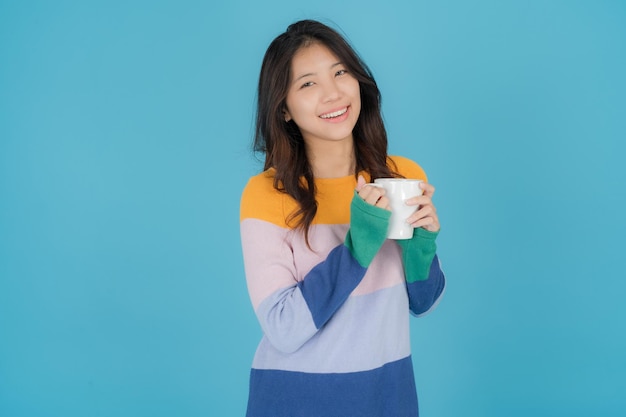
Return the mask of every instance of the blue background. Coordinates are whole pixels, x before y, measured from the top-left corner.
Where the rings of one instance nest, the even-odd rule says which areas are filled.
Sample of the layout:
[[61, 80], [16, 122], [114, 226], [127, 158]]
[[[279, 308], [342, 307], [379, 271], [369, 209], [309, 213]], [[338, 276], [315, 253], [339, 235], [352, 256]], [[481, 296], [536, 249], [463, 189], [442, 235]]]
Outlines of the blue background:
[[408, 156], [422, 164], [437, 188], [436, 201], [443, 226], [438, 242], [448, 281], [447, 294], [435, 313], [412, 322], [412, 341], [422, 416], [626, 416], [626, 276], [623, 265], [624, 239], [626, 104], [626, 3], [618, 0], [440, 1], [241, 1], [49, 2], [1, 0], [0, 5], [0, 416], [241, 416], [245, 410], [249, 367], [260, 333], [245, 287], [238, 230], [239, 195], [247, 179], [263, 166], [250, 152], [256, 83], [265, 47], [294, 20], [316, 18], [341, 29], [372, 69], [383, 94], [384, 114], [390, 137], [390, 153]]

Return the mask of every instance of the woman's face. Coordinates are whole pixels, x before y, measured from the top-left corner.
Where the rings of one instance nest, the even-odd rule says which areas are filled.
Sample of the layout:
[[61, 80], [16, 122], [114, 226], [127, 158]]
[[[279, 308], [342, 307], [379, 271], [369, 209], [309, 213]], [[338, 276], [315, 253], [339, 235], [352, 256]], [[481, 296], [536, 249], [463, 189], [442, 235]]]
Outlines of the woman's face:
[[295, 54], [291, 64], [291, 78], [286, 99], [285, 121], [293, 120], [299, 128], [307, 146], [323, 145], [323, 142], [329, 142], [352, 141], [352, 132], [360, 113], [361, 105], [359, 83], [347, 70], [346, 66], [325, 46], [319, 43], [314, 43], [308, 46], [303, 47]]

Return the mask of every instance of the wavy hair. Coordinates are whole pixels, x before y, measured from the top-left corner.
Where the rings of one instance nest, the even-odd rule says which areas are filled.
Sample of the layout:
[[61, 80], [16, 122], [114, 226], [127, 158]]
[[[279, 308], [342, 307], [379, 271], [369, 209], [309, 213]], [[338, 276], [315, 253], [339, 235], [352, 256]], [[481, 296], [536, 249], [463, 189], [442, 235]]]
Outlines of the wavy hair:
[[253, 150], [265, 154], [264, 170], [275, 168], [274, 187], [292, 197], [300, 207], [288, 216], [287, 222], [291, 227], [303, 229], [308, 245], [308, 231], [317, 211], [315, 192], [314, 175], [306, 153], [304, 141], [299, 129], [293, 121], [285, 122], [283, 112], [286, 107], [286, 99], [291, 79], [291, 65], [294, 55], [302, 48], [317, 42], [327, 47], [359, 82], [361, 99], [361, 111], [353, 131], [354, 149], [356, 159], [355, 176], [362, 171], [368, 172], [371, 178], [401, 176], [395, 172], [396, 166], [390, 167], [387, 152], [387, 136], [381, 113], [381, 95], [371, 71], [345, 39], [335, 30], [319, 22], [311, 20], [303, 20], [291, 24], [286, 31], [274, 39], [268, 47], [263, 60], [258, 84], [256, 126]]

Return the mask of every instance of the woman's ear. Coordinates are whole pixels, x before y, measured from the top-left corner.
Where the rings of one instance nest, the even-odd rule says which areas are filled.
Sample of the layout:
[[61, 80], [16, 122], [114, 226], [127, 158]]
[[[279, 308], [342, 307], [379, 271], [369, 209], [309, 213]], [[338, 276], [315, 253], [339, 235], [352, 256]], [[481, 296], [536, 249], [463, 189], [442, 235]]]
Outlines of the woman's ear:
[[292, 120], [291, 116], [287, 109], [285, 109], [287, 108], [283, 109], [283, 115], [286, 123]]

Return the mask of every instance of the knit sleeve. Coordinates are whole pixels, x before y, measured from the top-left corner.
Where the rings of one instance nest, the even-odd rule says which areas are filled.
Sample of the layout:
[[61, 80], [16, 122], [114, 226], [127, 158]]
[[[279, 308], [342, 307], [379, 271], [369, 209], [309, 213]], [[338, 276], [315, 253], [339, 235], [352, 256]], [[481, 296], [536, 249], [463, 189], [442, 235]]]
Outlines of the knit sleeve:
[[425, 314], [433, 308], [441, 297], [445, 287], [445, 277], [436, 253], [436, 245], [435, 240], [438, 233], [430, 232], [422, 228], [414, 229], [414, 235], [412, 239], [397, 241], [402, 250], [402, 256], [409, 298], [409, 304], [411, 312], [418, 316]]
[[[397, 241], [402, 251], [402, 260], [405, 271], [410, 309], [413, 314], [419, 316], [427, 313], [435, 307], [443, 294], [446, 282], [436, 250], [436, 239], [439, 233], [434, 233], [421, 228], [416, 228], [412, 239]], [[400, 174], [407, 178], [414, 178], [429, 181], [425, 172], [417, 163], [407, 158], [395, 156], [390, 158]]]
[[[293, 252], [292, 241], [296, 232], [285, 225], [284, 221], [279, 220], [284, 214], [280, 201], [285, 195], [276, 194], [268, 187], [253, 181], [246, 188], [242, 196], [240, 228], [246, 278], [251, 301], [264, 334], [275, 348], [287, 353], [296, 351], [322, 328], [345, 301], [361, 281], [371, 260], [384, 241], [389, 217], [377, 210], [361, 207], [358, 201], [352, 203], [351, 215], [357, 225], [348, 231], [346, 241], [330, 251], [325, 259], [308, 271], [299, 282], [296, 277], [297, 267]], [[371, 234], [364, 230], [368, 225], [379, 232]], [[356, 235], [360, 244], [354, 245]]]

